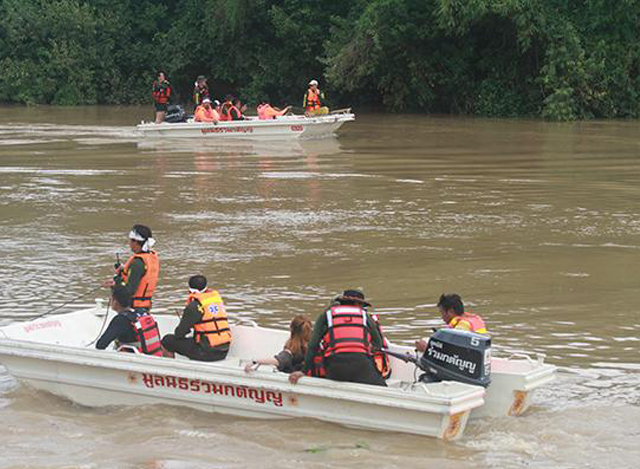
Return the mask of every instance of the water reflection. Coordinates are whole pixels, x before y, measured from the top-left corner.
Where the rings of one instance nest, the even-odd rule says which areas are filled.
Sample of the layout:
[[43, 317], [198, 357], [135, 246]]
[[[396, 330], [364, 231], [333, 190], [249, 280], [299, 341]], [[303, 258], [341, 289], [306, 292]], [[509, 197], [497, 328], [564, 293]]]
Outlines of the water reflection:
[[224, 140], [206, 139], [140, 139], [137, 143], [137, 149], [165, 154], [176, 153], [190, 153], [201, 156], [221, 157], [230, 156], [285, 157], [295, 157], [304, 156], [312, 158], [320, 156], [328, 156], [340, 154], [342, 150], [338, 139], [334, 137], [302, 140], [298, 139], [270, 140], [253, 140], [231, 139]]

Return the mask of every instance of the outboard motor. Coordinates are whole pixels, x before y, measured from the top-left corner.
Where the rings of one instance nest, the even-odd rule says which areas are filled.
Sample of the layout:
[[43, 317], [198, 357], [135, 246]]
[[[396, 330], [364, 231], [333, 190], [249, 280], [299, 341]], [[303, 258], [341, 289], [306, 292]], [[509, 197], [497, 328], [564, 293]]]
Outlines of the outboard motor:
[[175, 123], [186, 122], [187, 118], [186, 113], [183, 107], [179, 105], [169, 105], [167, 108], [167, 112], [165, 116], [165, 122], [171, 123]]
[[431, 337], [428, 343], [428, 348], [420, 359], [418, 365], [426, 374], [421, 377], [421, 381], [432, 381], [452, 380], [474, 385], [486, 387], [491, 383], [491, 338], [487, 335], [453, 329], [439, 329]]

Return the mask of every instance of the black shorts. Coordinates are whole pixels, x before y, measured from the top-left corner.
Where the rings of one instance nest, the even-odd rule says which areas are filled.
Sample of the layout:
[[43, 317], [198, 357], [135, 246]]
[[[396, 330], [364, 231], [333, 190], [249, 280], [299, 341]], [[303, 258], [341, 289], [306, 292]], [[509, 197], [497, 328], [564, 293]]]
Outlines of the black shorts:
[[362, 353], [342, 353], [325, 358], [325, 366], [328, 379], [382, 386], [386, 386], [386, 382], [377, 369], [372, 358]]
[[225, 359], [229, 349], [228, 345], [217, 348], [208, 348], [206, 349], [197, 344], [192, 338], [178, 338], [173, 334], [166, 334], [162, 340], [162, 345], [167, 351], [177, 353], [193, 360], [211, 362]]
[[156, 102], [154, 103], [155, 107], [155, 111], [158, 112], [167, 112], [167, 104], [163, 104]]

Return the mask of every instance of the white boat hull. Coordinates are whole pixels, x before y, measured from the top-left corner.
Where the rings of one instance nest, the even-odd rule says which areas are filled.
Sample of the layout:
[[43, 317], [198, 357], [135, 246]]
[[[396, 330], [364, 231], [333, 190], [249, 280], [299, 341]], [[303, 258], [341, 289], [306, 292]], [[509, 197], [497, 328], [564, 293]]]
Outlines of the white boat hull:
[[[158, 403], [185, 406], [205, 411], [256, 418], [281, 418], [308, 417], [365, 429], [405, 432], [454, 440], [462, 435], [471, 411], [483, 404], [484, 388], [453, 382], [426, 384], [393, 383], [388, 388], [305, 377], [296, 386], [288, 383], [287, 375], [266, 367], [250, 374], [244, 373], [244, 365], [253, 357], [270, 355], [279, 350], [287, 336], [287, 332], [242, 325], [233, 326], [234, 342], [227, 359], [219, 362], [207, 363], [178, 359], [174, 360], [113, 351], [100, 351], [84, 346], [94, 339], [103, 320], [98, 316], [102, 310], [98, 308], [0, 328], [0, 361], [13, 376], [39, 390], [44, 390], [88, 406], [154, 404]], [[158, 320], [163, 333], [175, 324], [175, 318], [167, 316]], [[75, 338], [62, 344], [64, 337]]]
[[137, 126], [138, 131], [146, 138], [191, 138], [222, 139], [282, 139], [319, 138], [332, 135], [345, 123], [355, 120], [354, 114], [348, 113], [341, 113], [317, 117], [285, 116], [268, 120], [260, 120], [255, 118], [239, 121], [226, 121], [215, 124], [199, 122], [169, 123], [142, 123]]

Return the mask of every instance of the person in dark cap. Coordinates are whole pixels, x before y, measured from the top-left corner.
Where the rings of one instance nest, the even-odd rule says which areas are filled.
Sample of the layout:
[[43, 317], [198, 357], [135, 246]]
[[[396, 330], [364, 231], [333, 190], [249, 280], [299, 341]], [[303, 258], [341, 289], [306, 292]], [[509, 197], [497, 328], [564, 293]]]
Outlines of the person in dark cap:
[[207, 78], [203, 75], [199, 75], [194, 85], [194, 92], [193, 92], [195, 107], [200, 106], [205, 98], [210, 99], [209, 89], [208, 87]]
[[124, 265], [116, 264], [116, 272], [113, 280], [105, 281], [104, 286], [111, 287], [118, 285], [124, 286], [132, 297], [132, 308], [139, 313], [145, 313], [150, 311], [152, 304], [152, 299], [158, 280], [160, 266], [158, 255], [152, 249], [155, 243], [151, 229], [146, 226], [136, 224], [129, 233], [129, 244], [132, 254]]
[[[226, 310], [222, 299], [218, 292], [207, 288], [207, 278], [202, 275], [194, 275], [189, 280], [189, 295], [187, 299], [187, 304], [180, 321], [173, 334], [168, 334], [163, 337], [162, 344], [169, 356], [174, 356], [174, 352], [194, 360], [211, 362], [225, 359], [231, 343], [231, 333], [228, 322]], [[186, 336], [193, 331], [193, 337]]]
[[294, 384], [310, 370], [314, 367], [314, 359], [319, 352], [321, 340], [323, 345], [324, 366], [327, 378], [338, 381], [345, 381], [382, 386], [386, 386], [386, 382], [376, 367], [373, 358], [373, 351], [382, 348], [383, 341], [376, 325], [366, 309], [371, 306], [365, 299], [364, 294], [358, 290], [346, 290], [317, 318], [314, 328], [305, 356], [305, 362], [302, 371], [291, 373], [288, 380]]

